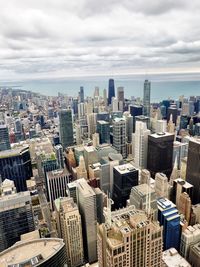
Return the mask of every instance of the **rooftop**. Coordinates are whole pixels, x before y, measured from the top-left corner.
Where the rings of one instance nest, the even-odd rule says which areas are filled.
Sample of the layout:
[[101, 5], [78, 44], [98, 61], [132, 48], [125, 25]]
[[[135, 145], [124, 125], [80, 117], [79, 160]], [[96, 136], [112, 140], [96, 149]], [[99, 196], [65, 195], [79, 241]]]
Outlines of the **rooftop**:
[[166, 265], [166, 267], [191, 267], [191, 265], [179, 254], [175, 248], [170, 248], [172, 249], [169, 249], [163, 252], [163, 255], [162, 259], [163, 261]]
[[136, 171], [136, 170], [132, 164], [130, 163], [126, 163], [126, 164], [115, 166], [114, 169], [118, 171], [120, 174], [124, 174], [129, 173], [135, 171]]
[[152, 134], [149, 136], [156, 138], [163, 138], [171, 136], [171, 137], [175, 135], [174, 134], [166, 132], [160, 132]]
[[23, 146], [21, 147], [15, 148], [8, 150], [0, 151], [0, 158], [12, 157], [21, 155], [22, 154], [28, 150], [26, 149], [30, 149], [29, 148], [28, 146]]
[[6, 267], [21, 266], [16, 264], [25, 264], [23, 265], [22, 266], [38, 266], [43, 262], [44, 262], [49, 258], [50, 258], [60, 250], [64, 245], [64, 243], [62, 239], [52, 238], [45, 239], [38, 239], [22, 242], [24, 241], [17, 242], [15, 245], [0, 253], [0, 266], [2, 267]]

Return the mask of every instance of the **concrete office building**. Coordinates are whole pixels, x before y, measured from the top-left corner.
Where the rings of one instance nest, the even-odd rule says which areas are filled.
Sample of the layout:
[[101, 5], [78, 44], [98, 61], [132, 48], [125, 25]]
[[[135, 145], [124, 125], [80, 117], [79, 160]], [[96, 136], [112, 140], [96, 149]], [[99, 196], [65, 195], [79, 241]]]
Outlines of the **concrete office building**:
[[113, 121], [113, 144], [114, 148], [119, 152], [117, 153], [121, 153], [124, 159], [126, 156], [126, 122], [124, 118], [115, 118]]
[[27, 266], [48, 267], [52, 266], [55, 267], [65, 267], [67, 262], [67, 256], [65, 244], [62, 239], [54, 238], [43, 238], [39, 239], [36, 239], [18, 242], [15, 245], [0, 253], [0, 267], [23, 266]]
[[151, 131], [147, 129], [146, 123], [136, 121], [135, 133], [132, 136], [132, 146], [133, 150], [134, 162], [138, 168], [145, 169], [147, 166], [147, 161], [148, 143], [148, 137], [151, 133]]
[[16, 189], [12, 180], [5, 179], [1, 186], [0, 209], [0, 251], [2, 251], [13, 245], [15, 243], [20, 240], [20, 235], [34, 230], [35, 226], [34, 225], [32, 209], [30, 192], [27, 191], [25, 192], [16, 193]]
[[106, 222], [98, 226], [98, 232], [97, 236], [98, 240], [98, 255], [99, 267], [118, 267], [122, 266], [131, 267], [161, 267], [162, 249], [162, 229], [156, 221], [151, 221], [145, 212], [136, 210], [133, 205], [128, 207], [111, 213], [111, 211], [107, 208]]
[[146, 211], [147, 213], [149, 212], [154, 216], [152, 216], [154, 220], [157, 220], [157, 197], [154, 189], [151, 188], [150, 185], [146, 184], [142, 184], [137, 186], [132, 187], [129, 200], [130, 204], [131, 205], [135, 206], [136, 209]]
[[81, 217], [77, 206], [74, 202], [72, 198], [67, 197], [69, 198], [64, 197], [66, 198], [59, 198], [55, 200], [55, 205], [56, 217], [58, 232], [58, 236], [64, 240], [66, 246], [67, 256], [67, 262], [69, 267], [75, 267], [80, 266], [82, 265], [84, 260], [83, 247], [82, 232]]
[[71, 110], [64, 109], [59, 111], [59, 128], [60, 140], [64, 150], [69, 146], [73, 144], [74, 140], [73, 139], [73, 131], [72, 116], [72, 112]]
[[66, 192], [67, 184], [70, 182], [69, 173], [66, 169], [58, 169], [60, 170], [56, 170], [48, 172], [47, 173], [47, 189], [49, 201], [52, 209], [54, 209], [53, 202], [54, 204], [54, 200], [60, 197], [64, 197], [66, 196]]
[[97, 122], [96, 120], [97, 114], [95, 113], [90, 113], [92, 114], [88, 114], [87, 117], [88, 133], [88, 137], [91, 138], [92, 138], [92, 136], [96, 131], [97, 126]]
[[175, 248], [171, 248], [169, 249], [164, 251], [162, 257], [162, 267], [192, 267], [178, 252]]
[[200, 261], [200, 240], [199, 242], [193, 245], [191, 245], [189, 252], [189, 257], [188, 261], [190, 262], [192, 267], [199, 267]]
[[60, 145], [57, 145], [54, 147], [57, 160], [58, 167], [60, 168], [64, 168], [64, 160], [63, 149], [62, 145], [58, 144]]
[[169, 198], [169, 190], [168, 179], [166, 175], [162, 173], [156, 173], [155, 180], [155, 190], [157, 197], [168, 198]]
[[96, 199], [96, 195], [92, 188], [89, 186], [86, 180], [82, 178], [82, 179], [77, 180], [78, 185], [77, 187], [78, 205], [82, 220], [83, 239], [84, 253], [86, 261], [90, 263], [97, 261], [97, 220]]

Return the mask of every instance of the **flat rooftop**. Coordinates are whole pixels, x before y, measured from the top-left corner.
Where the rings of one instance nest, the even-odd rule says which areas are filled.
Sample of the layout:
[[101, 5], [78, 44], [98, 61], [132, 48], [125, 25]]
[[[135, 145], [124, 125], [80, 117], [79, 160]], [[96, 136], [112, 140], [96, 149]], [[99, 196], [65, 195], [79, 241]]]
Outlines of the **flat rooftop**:
[[166, 132], [159, 132], [157, 133], [151, 134], [150, 136], [154, 138], [161, 138], [170, 137], [174, 136], [174, 134]]
[[[41, 238], [43, 239], [37, 239], [24, 242], [22, 241], [16, 243], [15, 245], [0, 253], [0, 266], [3, 267], [8, 267], [19, 266], [16, 264], [25, 264], [22, 266], [38, 266], [43, 262], [55, 255], [64, 245], [64, 243], [62, 239], [52, 238], [45, 239]], [[33, 264], [33, 262], [37, 262], [37, 264]]]
[[167, 267], [191, 267], [191, 265], [179, 254], [175, 248], [170, 248], [172, 249], [169, 249], [163, 252], [163, 255], [162, 259], [164, 263], [165, 263]]
[[28, 148], [29, 150], [29, 147], [28, 146], [25, 146], [21, 147], [15, 148], [8, 150], [0, 151], [0, 158], [12, 157], [17, 156], [24, 153]]
[[115, 166], [114, 169], [118, 171], [120, 174], [124, 174], [132, 172], [138, 170], [130, 163], [126, 163], [126, 164]]

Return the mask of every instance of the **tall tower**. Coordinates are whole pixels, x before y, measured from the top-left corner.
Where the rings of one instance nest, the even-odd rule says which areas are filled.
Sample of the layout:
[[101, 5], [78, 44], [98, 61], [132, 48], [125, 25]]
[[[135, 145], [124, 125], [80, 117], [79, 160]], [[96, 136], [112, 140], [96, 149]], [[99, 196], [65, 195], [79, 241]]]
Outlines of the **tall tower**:
[[55, 200], [56, 218], [57, 219], [58, 233], [59, 237], [63, 239], [66, 245], [68, 264], [69, 267], [74, 267], [82, 265], [84, 260], [83, 249], [82, 231], [81, 218], [77, 205], [74, 203], [73, 199], [68, 197], [63, 197], [65, 198], [60, 198]]
[[150, 101], [151, 89], [151, 85], [150, 81], [146, 80], [145, 79], [144, 86], [143, 102], [144, 108], [144, 115], [149, 117], [150, 115]]
[[27, 191], [25, 192], [16, 193], [16, 189], [14, 186], [14, 182], [7, 179], [3, 181], [1, 187], [0, 210], [0, 251], [4, 250], [11, 246], [20, 240], [20, 235], [21, 235], [34, 230], [35, 229], [32, 211], [31, 199], [30, 192]]
[[161, 267], [162, 265], [161, 258], [162, 260], [162, 227], [160, 227], [158, 222], [149, 220], [148, 215], [144, 211], [136, 210], [134, 206], [130, 206], [111, 213], [109, 207], [105, 210], [106, 216], [106, 222], [97, 226], [98, 252], [99, 267], [118, 267], [122, 266], [131, 267]]
[[84, 87], [82, 86], [80, 87], [79, 98], [81, 103], [84, 103]]
[[148, 149], [147, 164], [147, 168], [151, 173], [152, 177], [154, 178], [156, 173], [159, 172], [165, 173], [168, 177], [169, 178], [171, 174], [173, 167], [173, 163], [172, 165], [173, 159], [173, 150], [174, 134], [166, 133], [159, 133], [155, 134], [152, 134], [148, 136]]
[[122, 87], [118, 87], [117, 90], [117, 97], [119, 104], [119, 110], [123, 112], [124, 108], [124, 88]]
[[67, 146], [69, 146], [73, 144], [73, 129], [72, 118], [72, 114], [71, 110], [63, 109], [64, 110], [60, 110], [59, 115], [59, 126], [60, 140], [62, 144], [64, 150]]
[[96, 199], [96, 195], [85, 179], [81, 179], [77, 180], [78, 184], [77, 188], [78, 198], [78, 203], [80, 214], [81, 214], [83, 231], [83, 237], [84, 251], [85, 259], [90, 263], [97, 261], [97, 214]]
[[92, 133], [93, 135], [96, 131], [97, 122], [96, 117], [97, 119], [97, 115], [96, 113], [92, 113], [87, 115], [88, 132], [88, 137], [91, 138], [92, 138]]
[[115, 97], [115, 92], [114, 79], [109, 79], [108, 94], [108, 104], [109, 106], [112, 102], [112, 97]]
[[124, 158], [126, 157], [126, 122], [124, 118], [115, 118], [113, 122], [113, 145], [116, 150], [120, 153], [121, 153]]
[[194, 186], [192, 200], [192, 204], [195, 204], [193, 205], [200, 203], [200, 161], [199, 163], [200, 155], [200, 141], [197, 139], [193, 139], [189, 141], [188, 157], [187, 161], [186, 180]]
[[147, 129], [147, 124], [139, 121], [136, 121], [136, 130], [134, 134], [133, 135], [133, 139], [132, 139], [134, 151], [135, 162], [136, 166], [142, 169], [146, 169], [147, 165], [147, 160], [148, 142], [148, 135], [152, 134], [151, 133], [151, 131]]

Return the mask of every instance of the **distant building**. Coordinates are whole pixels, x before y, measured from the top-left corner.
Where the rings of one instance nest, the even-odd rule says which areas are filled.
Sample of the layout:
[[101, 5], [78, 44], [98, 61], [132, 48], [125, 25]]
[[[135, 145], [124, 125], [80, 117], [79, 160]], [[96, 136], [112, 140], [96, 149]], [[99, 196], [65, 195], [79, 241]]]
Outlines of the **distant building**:
[[143, 111], [145, 116], [150, 116], [150, 103], [151, 89], [151, 85], [150, 81], [146, 80], [145, 79], [144, 85], [143, 100], [144, 111]]
[[64, 110], [60, 110], [59, 115], [59, 126], [60, 140], [63, 147], [63, 149], [64, 149], [69, 146], [73, 144], [73, 131], [72, 116], [72, 112], [71, 110], [63, 109]]
[[115, 97], [115, 90], [114, 79], [109, 79], [108, 90], [108, 104], [109, 106], [112, 102], [112, 98]]
[[113, 144], [114, 148], [119, 152], [117, 153], [121, 153], [124, 159], [126, 156], [126, 122], [124, 118], [115, 118], [113, 121]]
[[9, 135], [8, 127], [5, 125], [0, 125], [0, 151], [2, 151], [7, 150], [11, 148], [10, 146]]
[[82, 85], [80, 88], [79, 97], [79, 101], [82, 103], [84, 103], [84, 88]]

